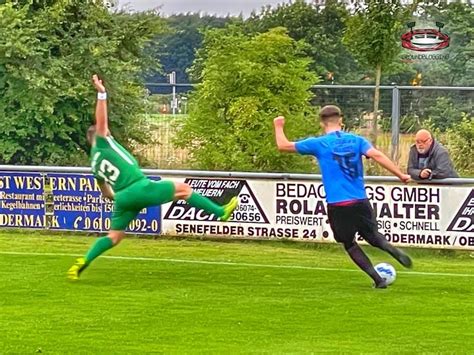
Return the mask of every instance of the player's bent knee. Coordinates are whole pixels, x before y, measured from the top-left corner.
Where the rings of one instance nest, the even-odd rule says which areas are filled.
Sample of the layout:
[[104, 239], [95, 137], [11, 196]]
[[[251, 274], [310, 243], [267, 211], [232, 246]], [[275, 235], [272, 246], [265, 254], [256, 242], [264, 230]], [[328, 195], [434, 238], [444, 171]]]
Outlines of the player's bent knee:
[[364, 240], [366, 240], [371, 246], [379, 248], [382, 248], [385, 243], [386, 245], [386, 240], [384, 236], [383, 235], [373, 234], [375, 235], [365, 236], [364, 235]]
[[125, 234], [125, 232], [123, 231], [110, 231], [108, 236], [112, 239], [113, 243], [114, 246], [118, 244], [124, 238]]
[[356, 244], [357, 243], [353, 240], [351, 241], [349, 241], [339, 242], [344, 245], [343, 246], [345, 250], [348, 250]]
[[186, 183], [175, 183], [175, 199], [187, 199], [191, 196], [192, 192], [192, 188]]

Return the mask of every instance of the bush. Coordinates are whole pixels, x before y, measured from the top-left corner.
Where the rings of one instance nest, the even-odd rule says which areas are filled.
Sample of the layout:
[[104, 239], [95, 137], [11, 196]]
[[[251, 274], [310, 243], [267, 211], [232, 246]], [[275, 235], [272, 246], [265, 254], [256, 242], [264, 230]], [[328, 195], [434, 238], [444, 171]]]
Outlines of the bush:
[[274, 171], [311, 171], [311, 166], [309, 158], [279, 153], [276, 148], [272, 125], [274, 117], [281, 114], [287, 116], [287, 126], [290, 139], [297, 139], [317, 131], [314, 110], [309, 103], [312, 94], [309, 87], [317, 80], [308, 69], [310, 60], [302, 56], [302, 45], [289, 37], [283, 28], [277, 28], [261, 34], [247, 35], [234, 27], [221, 30], [211, 30], [206, 33], [203, 47], [199, 52], [192, 73], [201, 82], [190, 98], [190, 114], [176, 140], [177, 146], [189, 148], [193, 168], [213, 170]]
[[452, 127], [447, 129], [445, 139], [446, 146], [449, 151], [455, 167], [459, 174], [466, 177], [474, 177], [474, 161], [473, 157], [474, 153], [474, 117], [470, 117], [467, 115], [463, 115], [462, 120], [459, 122], [452, 125]]
[[461, 108], [455, 105], [451, 99], [447, 97], [438, 97], [433, 105], [427, 108], [425, 114], [429, 118], [433, 125], [441, 131], [441, 132], [445, 132], [448, 128], [456, 124], [459, 120], [463, 113]]
[[455, 168], [459, 175], [466, 177], [474, 176], [474, 161], [472, 158], [474, 150], [474, 117], [462, 113], [461, 118], [458, 122], [453, 124], [443, 132], [431, 119], [425, 121], [424, 127], [432, 132], [435, 138], [445, 146], [449, 152]]

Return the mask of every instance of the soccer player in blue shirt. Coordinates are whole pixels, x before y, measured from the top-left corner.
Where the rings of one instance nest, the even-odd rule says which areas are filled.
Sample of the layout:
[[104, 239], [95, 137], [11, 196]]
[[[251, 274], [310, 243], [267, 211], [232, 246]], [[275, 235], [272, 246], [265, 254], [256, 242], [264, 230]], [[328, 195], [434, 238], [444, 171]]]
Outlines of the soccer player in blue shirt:
[[410, 176], [402, 173], [398, 167], [385, 155], [374, 147], [363, 137], [342, 131], [342, 112], [337, 106], [329, 105], [320, 109], [320, 121], [326, 135], [316, 137], [312, 137], [296, 142], [289, 141], [284, 132], [285, 119], [281, 116], [274, 119], [274, 126], [277, 146], [281, 152], [294, 152], [306, 155], [313, 155], [319, 162], [322, 174], [322, 180], [327, 195], [328, 213], [328, 219], [336, 241], [343, 244], [345, 249], [353, 261], [374, 280], [375, 288], [386, 288], [387, 284], [375, 270], [369, 258], [355, 241], [355, 235], [357, 231], [368, 243], [389, 253], [405, 267], [412, 267], [412, 261], [405, 253], [391, 245], [378, 230], [377, 222], [371, 205], [368, 200], [365, 190], [362, 156], [372, 159], [398, 177], [402, 182], [406, 183], [410, 181]]

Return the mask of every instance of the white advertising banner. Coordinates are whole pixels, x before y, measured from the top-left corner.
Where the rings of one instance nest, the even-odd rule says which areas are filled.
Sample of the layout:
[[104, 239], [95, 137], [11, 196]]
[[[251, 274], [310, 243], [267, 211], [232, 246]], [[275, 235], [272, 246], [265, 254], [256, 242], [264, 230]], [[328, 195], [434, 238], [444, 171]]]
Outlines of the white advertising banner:
[[[290, 239], [323, 242], [335, 242], [328, 222], [324, 188], [321, 182], [315, 181], [203, 178], [182, 178], [162, 176], [163, 179], [171, 178], [176, 181], [187, 182], [196, 191], [221, 204], [226, 202], [233, 196], [238, 195], [240, 204], [230, 221], [225, 223], [219, 222], [216, 216], [209, 215], [188, 205], [182, 201], [175, 202], [162, 206], [162, 233], [172, 235], [192, 235], [233, 236], [251, 238], [269, 238]], [[378, 222], [380, 231], [388, 240], [396, 245], [437, 248], [474, 250], [474, 188], [464, 186], [371, 184], [366, 187], [367, 194], [373, 206]]]

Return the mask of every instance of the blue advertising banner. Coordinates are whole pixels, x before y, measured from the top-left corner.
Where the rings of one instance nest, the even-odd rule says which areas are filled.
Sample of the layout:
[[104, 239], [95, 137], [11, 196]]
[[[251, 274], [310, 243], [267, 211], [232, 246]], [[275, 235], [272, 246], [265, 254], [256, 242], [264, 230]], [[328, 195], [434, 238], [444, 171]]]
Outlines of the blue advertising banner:
[[[0, 227], [27, 228], [47, 228], [55, 230], [81, 231], [92, 232], [104, 232], [110, 228], [110, 220], [113, 208], [113, 202], [102, 197], [99, 187], [91, 174], [76, 174], [54, 173], [43, 174], [37, 173], [16, 173], [0, 172]], [[131, 222], [127, 231], [140, 234], [155, 234], [161, 232], [161, 206], [143, 209], [135, 220]], [[160, 180], [160, 177], [149, 177], [153, 180]]]
[[47, 224], [45, 213], [45, 209], [43, 189], [43, 176], [38, 173], [14, 173], [0, 172], [0, 227], [10, 227], [45, 228]]

